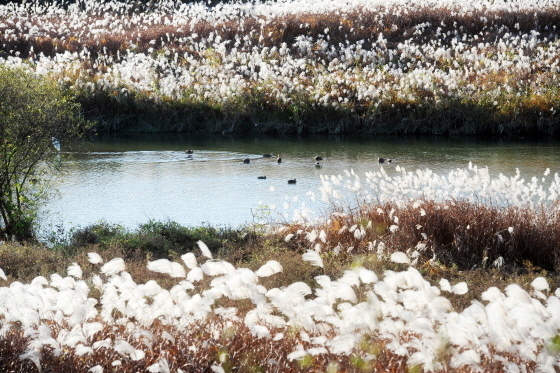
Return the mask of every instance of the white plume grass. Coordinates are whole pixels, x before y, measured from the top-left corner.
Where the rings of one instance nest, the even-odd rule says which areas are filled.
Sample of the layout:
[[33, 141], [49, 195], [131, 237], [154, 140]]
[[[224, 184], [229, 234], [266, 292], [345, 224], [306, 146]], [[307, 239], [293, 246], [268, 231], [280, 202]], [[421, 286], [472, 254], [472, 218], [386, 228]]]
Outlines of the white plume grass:
[[210, 276], [224, 275], [229, 274], [233, 274], [235, 271], [235, 267], [231, 264], [227, 262], [223, 261], [207, 261], [206, 263], [202, 264], [200, 268], [201, 268], [204, 273]]
[[257, 276], [262, 277], [268, 277], [280, 272], [283, 270], [282, 265], [278, 262], [274, 260], [269, 260], [255, 272]]
[[167, 359], [163, 357], [160, 357], [157, 362], [153, 364], [147, 368], [147, 371], [151, 373], [170, 373], [171, 371]]
[[357, 341], [357, 336], [352, 334], [344, 334], [335, 337], [326, 344], [330, 352], [336, 354], [346, 354], [344, 355], [350, 354], [354, 347]]
[[550, 289], [549, 285], [545, 278], [543, 277], [537, 277], [532, 281], [531, 285], [533, 288], [534, 289], [538, 291], [549, 291]]
[[116, 275], [126, 269], [125, 261], [121, 258], [115, 258], [104, 264], [101, 268], [101, 272], [109, 276]]
[[39, 372], [42, 372], [42, 366], [40, 360], [40, 354], [39, 352], [35, 350], [31, 350], [24, 353], [19, 356], [20, 361], [21, 360], [30, 360], [37, 368]]
[[116, 341], [113, 347], [114, 350], [122, 355], [126, 355], [128, 356], [134, 361], [142, 360], [144, 358], [145, 354], [142, 350], [138, 350], [134, 348], [131, 344], [126, 341], [121, 339]]
[[186, 280], [192, 283], [198, 282], [203, 280], [204, 276], [203, 270], [199, 267], [198, 267], [191, 269], [187, 275]]
[[108, 349], [108, 350], [112, 349], [112, 342], [111, 338], [106, 338], [106, 339], [94, 342], [91, 347], [95, 350], [102, 349], [100, 348]]
[[202, 255], [210, 259], [214, 258], [213, 257], [211, 252], [207, 246], [203, 241], [199, 240], [197, 243], [202, 253]]
[[321, 257], [320, 254], [315, 251], [311, 250], [308, 250], [307, 252], [302, 255], [302, 259], [309, 262], [313, 265], [323, 268], [323, 262]]
[[80, 266], [76, 263], [71, 263], [73, 264], [69, 266], [67, 272], [69, 276], [72, 276], [78, 279], [81, 279], [83, 275], [83, 272]]
[[187, 268], [192, 269], [197, 267], [198, 265], [196, 258], [194, 254], [189, 252], [181, 256], [181, 258], [187, 267]]
[[186, 277], [186, 272], [183, 266], [178, 263], [170, 261], [166, 259], [159, 259], [155, 261], [148, 262], [147, 268], [152, 271], [153, 271], [170, 275], [172, 277]]
[[467, 293], [468, 291], [468, 286], [466, 282], [461, 282], [451, 287], [451, 292], [452, 292], [458, 295], [463, 295]]
[[373, 271], [366, 269], [362, 267], [360, 267], [354, 270], [357, 271], [357, 272], [360, 279], [364, 284], [370, 284], [374, 283], [378, 281], [378, 279], [377, 275]]
[[97, 290], [101, 291], [103, 287], [103, 281], [100, 276], [96, 274], [92, 278], [92, 283]]
[[89, 252], [88, 255], [88, 261], [92, 264], [102, 264], [103, 262], [103, 260], [101, 256], [97, 253], [93, 252]]
[[406, 254], [402, 252], [397, 251], [393, 253], [392, 252], [390, 259], [393, 262], [403, 264], [410, 264], [410, 260]]
[[[560, 304], [560, 299], [554, 295], [540, 301], [536, 291], [549, 291], [545, 278], [536, 278], [533, 282], [533, 293], [529, 293], [516, 284], [509, 284], [503, 294], [498, 288], [490, 288], [481, 294], [482, 302], [474, 301], [462, 312], [454, 311], [450, 302], [413, 267], [401, 272], [386, 270], [380, 280], [374, 272], [361, 267], [347, 269], [337, 281], [325, 275], [315, 277], [318, 288], [313, 289], [305, 282], [296, 282], [281, 288], [268, 289], [258, 283], [259, 275], [272, 275], [282, 269], [277, 261], [269, 261], [255, 272], [246, 268], [237, 268], [226, 262], [210, 260], [188, 272], [214, 276], [210, 282], [200, 287], [187, 280], [182, 280], [168, 291], [153, 280], [137, 285], [127, 271], [114, 274], [103, 283], [100, 276], [95, 275], [101, 292], [101, 312], [97, 316], [96, 299], [88, 298], [89, 289], [86, 282], [53, 274], [49, 283], [43, 278], [36, 278], [28, 285], [15, 281], [8, 287], [0, 287], [0, 310], [11, 309], [3, 315], [8, 324], [19, 321], [30, 339], [29, 350], [20, 356], [40, 364], [42, 358], [34, 352], [48, 345], [57, 353], [71, 349], [76, 356], [85, 357], [104, 349], [122, 355], [114, 363], [123, 367], [132, 362], [145, 360], [149, 351], [156, 350], [158, 341], [178, 345], [172, 328], [186, 328], [208, 321], [207, 332], [219, 339], [238, 322], [244, 323], [254, 337], [263, 341], [283, 339], [284, 334], [295, 328], [302, 345], [296, 346], [289, 357], [295, 360], [329, 353], [344, 356], [361, 352], [364, 335], [374, 334], [388, 341], [384, 348], [397, 355], [409, 355], [409, 361], [427, 370], [443, 370], [444, 364], [436, 358], [441, 351], [446, 352], [448, 368], [480, 370], [485, 359], [501, 361], [516, 370], [520, 365], [507, 359], [508, 353], [530, 362], [543, 372], [554, 366], [554, 341], [560, 330], [556, 314]], [[216, 300], [226, 296], [231, 301], [249, 299], [253, 307], [244, 316], [235, 308], [216, 308]], [[469, 289], [465, 281], [452, 285], [444, 278], [438, 283], [443, 293], [465, 294]], [[155, 372], [171, 370], [164, 360], [156, 360], [147, 369]], [[168, 271], [171, 261], [150, 261], [150, 268]], [[170, 328], [164, 331], [150, 330], [150, 325], [157, 319]], [[56, 331], [43, 322], [50, 316], [60, 325]], [[108, 325], [113, 337], [102, 336]], [[311, 250], [312, 260], [316, 262], [318, 254]], [[2, 325], [0, 332], [6, 333], [6, 326]], [[134, 347], [134, 342], [146, 347]], [[192, 349], [206, 348], [201, 345]]]
[[287, 355], [287, 359], [290, 361], [299, 360], [303, 358], [308, 355], [307, 351], [306, 351], [303, 349], [299, 350], [294, 351]]
[[75, 352], [76, 356], [82, 356], [90, 354], [94, 352], [94, 351], [91, 347], [83, 345], [84, 344], [78, 344], [75, 348]]
[[47, 279], [43, 276], [37, 276], [31, 281], [31, 285], [37, 285], [42, 287], [45, 286], [49, 285], [49, 283]]
[[451, 286], [451, 285], [447, 279], [441, 279], [439, 283], [440, 287], [442, 291], [450, 292], [459, 295], [463, 295], [467, 293], [468, 291], [468, 286], [466, 282], [462, 282], [458, 283], [455, 285]]
[[451, 286], [450, 282], [446, 279], [444, 279], [442, 278], [439, 283], [441, 290], [444, 291], [451, 292]]

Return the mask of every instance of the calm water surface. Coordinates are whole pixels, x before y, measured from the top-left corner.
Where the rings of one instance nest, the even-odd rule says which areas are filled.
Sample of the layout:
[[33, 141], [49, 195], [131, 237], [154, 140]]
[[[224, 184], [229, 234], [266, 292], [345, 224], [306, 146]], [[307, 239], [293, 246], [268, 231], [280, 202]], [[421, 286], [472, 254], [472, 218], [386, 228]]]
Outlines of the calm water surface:
[[[224, 136], [196, 137], [185, 135], [142, 135], [99, 136], [80, 149], [64, 149], [63, 166], [65, 172], [57, 181], [58, 195], [51, 199], [42, 212], [43, 229], [82, 227], [101, 221], [120, 224], [132, 229], [151, 220], [165, 221], [171, 220], [185, 226], [206, 225], [234, 227], [253, 222], [261, 215], [259, 207], [276, 206], [275, 218], [284, 215], [291, 219], [294, 209], [304, 205], [313, 210], [325, 208], [318, 202], [313, 202], [307, 192], [312, 191], [320, 198], [320, 175], [338, 175], [352, 169], [361, 176], [367, 171], [378, 169], [377, 157], [391, 157], [395, 163], [383, 166], [390, 174], [398, 164], [409, 171], [428, 168], [436, 172], [445, 174], [454, 168], [467, 168], [469, 161], [480, 167], [488, 166], [492, 174], [514, 175], [517, 167], [526, 180], [533, 176], [541, 176], [547, 167], [553, 172], [560, 172], [560, 143], [519, 141], [430, 138], [377, 137], [373, 138], [313, 137], [299, 138], [239, 137]], [[280, 165], [272, 158], [262, 158], [265, 153], [280, 154], [283, 160]], [[315, 155], [322, 155], [321, 168], [317, 168], [313, 159]], [[287, 179], [297, 179], [297, 185], [288, 185]], [[189, 148], [195, 151], [191, 157], [184, 152]], [[249, 164], [242, 163], [245, 158], [252, 160]], [[258, 176], [266, 176], [265, 180], [258, 179]]]

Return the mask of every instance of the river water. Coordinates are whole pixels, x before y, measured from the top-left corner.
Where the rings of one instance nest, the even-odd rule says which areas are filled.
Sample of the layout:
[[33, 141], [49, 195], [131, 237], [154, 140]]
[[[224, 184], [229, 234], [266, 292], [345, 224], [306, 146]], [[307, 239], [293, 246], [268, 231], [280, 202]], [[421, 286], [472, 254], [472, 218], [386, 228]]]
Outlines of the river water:
[[[64, 172], [55, 182], [57, 194], [51, 197], [40, 213], [42, 230], [48, 231], [62, 228], [66, 231], [103, 221], [133, 229], [151, 220], [164, 221], [170, 220], [186, 226], [210, 225], [220, 227], [237, 227], [250, 223], [271, 219], [292, 219], [294, 211], [304, 206], [319, 213], [325, 206], [320, 203], [320, 175], [338, 175], [352, 169], [359, 175], [379, 168], [378, 157], [390, 157], [394, 162], [382, 166], [390, 173], [398, 165], [409, 171], [428, 168], [443, 175], [456, 168], [468, 168], [469, 161], [480, 167], [488, 166], [491, 174], [515, 175], [516, 168], [527, 181], [533, 176], [541, 176], [548, 167], [553, 172], [560, 172], [560, 143], [549, 141], [532, 142], [524, 140], [479, 140], [467, 138], [363, 137], [277, 137], [193, 136], [176, 134], [97, 135], [92, 141], [78, 149], [68, 149], [62, 146], [62, 165]], [[274, 158], [262, 157], [268, 153], [279, 154], [282, 160], [279, 165]], [[313, 159], [317, 154], [323, 158], [318, 168]], [[288, 184], [288, 179], [296, 179], [297, 184]], [[315, 202], [308, 192], [315, 192]], [[189, 149], [193, 150], [192, 156], [185, 153]], [[249, 164], [243, 163], [243, 159], [251, 159]], [[269, 215], [268, 207], [275, 208]]]

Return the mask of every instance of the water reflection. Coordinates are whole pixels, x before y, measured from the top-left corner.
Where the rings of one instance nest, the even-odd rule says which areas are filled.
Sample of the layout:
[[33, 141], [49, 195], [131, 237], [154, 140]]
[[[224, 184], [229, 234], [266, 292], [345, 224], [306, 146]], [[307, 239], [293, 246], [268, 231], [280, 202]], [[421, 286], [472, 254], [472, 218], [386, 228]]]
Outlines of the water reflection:
[[[288, 220], [295, 207], [305, 206], [315, 210], [325, 208], [320, 203], [320, 175], [338, 175], [351, 168], [359, 175], [379, 168], [378, 157], [393, 158], [393, 163], [382, 165], [390, 174], [398, 164], [410, 171], [429, 168], [435, 172], [444, 174], [456, 168], [466, 168], [470, 161], [481, 167], [488, 166], [492, 174], [514, 175], [517, 167], [527, 181], [532, 176], [541, 176], [547, 167], [553, 172], [560, 172], [560, 147], [558, 142], [538, 142], [495, 140], [477, 140], [466, 138], [364, 137], [324, 137], [288, 138], [274, 137], [190, 136], [183, 134], [133, 134], [96, 136], [88, 145], [78, 149], [62, 149], [67, 154], [63, 164], [66, 173], [58, 182], [59, 198], [52, 199], [44, 209], [42, 215], [45, 227], [61, 224], [67, 228], [88, 225], [101, 220], [133, 228], [150, 220], [173, 220], [184, 225], [210, 224], [235, 227], [255, 220], [255, 214], [263, 215], [259, 207], [275, 205], [280, 214], [288, 213]], [[278, 165], [275, 157], [265, 158], [263, 154], [281, 154], [283, 161]], [[316, 155], [321, 156], [320, 167], [316, 167]], [[297, 179], [297, 184], [288, 184], [289, 179]], [[187, 154], [186, 149], [192, 149], [194, 154]], [[247, 158], [251, 160], [248, 165], [242, 161]]]

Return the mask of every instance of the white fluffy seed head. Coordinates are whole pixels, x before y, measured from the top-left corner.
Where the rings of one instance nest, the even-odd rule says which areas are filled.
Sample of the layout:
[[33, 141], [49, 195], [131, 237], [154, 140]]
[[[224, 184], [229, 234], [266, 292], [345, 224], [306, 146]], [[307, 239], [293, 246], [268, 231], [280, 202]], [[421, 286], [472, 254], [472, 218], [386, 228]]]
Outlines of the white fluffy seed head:
[[394, 252], [393, 254], [392, 252], [390, 259], [392, 262], [404, 264], [410, 264], [410, 260], [406, 254], [402, 252]]
[[197, 243], [201, 251], [204, 256], [210, 259], [214, 258], [213, 257], [211, 252], [207, 246], [203, 241], [199, 240]]
[[323, 262], [321, 256], [317, 252], [312, 250], [308, 250], [305, 254], [303, 254], [302, 258], [304, 261], [308, 261], [313, 265], [323, 268]]
[[282, 271], [283, 269], [282, 265], [278, 262], [274, 260], [269, 260], [266, 264], [262, 266], [256, 271], [256, 275], [260, 277], [267, 277]]
[[223, 261], [208, 261], [200, 266], [204, 273], [208, 275], [213, 276], [231, 274], [235, 273], [235, 268], [230, 263]]
[[161, 259], [149, 262], [147, 266], [149, 270], [170, 275], [172, 277], [186, 277], [186, 272], [183, 266], [178, 263], [174, 262], [170, 262], [169, 260], [165, 259]]
[[181, 258], [185, 264], [189, 269], [192, 269], [198, 266], [197, 261], [195, 256], [193, 253], [189, 252], [181, 256]]
[[121, 258], [114, 258], [101, 267], [101, 272], [107, 275], [115, 275], [122, 271], [126, 270], [126, 266], [124, 260]]
[[103, 263], [103, 259], [102, 258], [99, 254], [94, 252], [90, 252], [89, 254], [88, 252], [88, 259], [90, 263], [95, 264], [99, 264]]
[[538, 291], [549, 291], [550, 289], [549, 285], [544, 277], [538, 277], [536, 278], [535, 278], [531, 284], [532, 288]]
[[78, 279], [81, 279], [83, 274], [81, 267], [76, 263], [71, 263], [73, 264], [69, 266], [67, 270], [68, 275], [74, 277]]
[[196, 268], [191, 269], [187, 275], [186, 280], [192, 283], [197, 282], [202, 280], [204, 276], [202, 269], [200, 267], [196, 267]]

